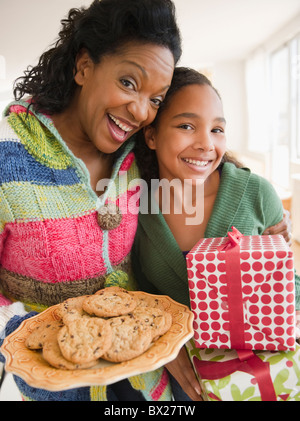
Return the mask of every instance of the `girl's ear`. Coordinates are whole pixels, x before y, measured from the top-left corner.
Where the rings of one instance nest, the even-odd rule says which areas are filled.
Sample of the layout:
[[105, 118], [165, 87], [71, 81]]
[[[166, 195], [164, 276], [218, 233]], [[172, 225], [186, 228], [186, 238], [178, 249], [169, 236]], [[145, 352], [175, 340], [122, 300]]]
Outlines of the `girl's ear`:
[[152, 126], [146, 126], [144, 129], [144, 134], [145, 142], [149, 148], [149, 149], [154, 150], [156, 149], [155, 132], [155, 128]]

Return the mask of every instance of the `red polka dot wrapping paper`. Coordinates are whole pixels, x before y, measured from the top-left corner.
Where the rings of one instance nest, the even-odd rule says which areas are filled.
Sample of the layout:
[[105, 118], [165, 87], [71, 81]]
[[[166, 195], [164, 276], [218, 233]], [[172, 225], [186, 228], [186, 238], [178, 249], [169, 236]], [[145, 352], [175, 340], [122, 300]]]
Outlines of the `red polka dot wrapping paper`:
[[[240, 239], [239, 252], [241, 303], [236, 303], [242, 307], [243, 337], [243, 349], [278, 351], [295, 350], [295, 290], [293, 254], [283, 237], [279, 235], [261, 236], [244, 236]], [[232, 282], [230, 273], [226, 273], [225, 254], [224, 246], [229, 243], [227, 237], [201, 239], [186, 257], [191, 308], [194, 314], [195, 345], [200, 348], [222, 348], [229, 349], [233, 348], [231, 340], [234, 332], [230, 331], [229, 299], [228, 292], [230, 290], [228, 282]]]

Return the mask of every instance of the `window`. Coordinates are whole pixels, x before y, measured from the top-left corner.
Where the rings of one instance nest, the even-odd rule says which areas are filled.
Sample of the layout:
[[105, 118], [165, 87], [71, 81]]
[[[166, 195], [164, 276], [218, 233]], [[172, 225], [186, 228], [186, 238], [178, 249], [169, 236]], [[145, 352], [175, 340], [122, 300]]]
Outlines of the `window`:
[[246, 63], [246, 76], [248, 111], [249, 124], [248, 145], [248, 151], [260, 155], [264, 161], [266, 169], [265, 174], [276, 185], [285, 189], [291, 189], [291, 171], [294, 163], [300, 164], [300, 33], [292, 39], [273, 51], [268, 53], [262, 48], [256, 51]]
[[266, 78], [267, 64], [264, 50], [257, 50], [255, 54], [247, 61], [246, 68], [246, 90], [247, 94], [248, 116], [249, 123], [248, 132], [248, 151], [256, 153], [265, 153], [269, 151], [268, 126], [267, 122], [268, 118], [267, 93], [266, 88]]
[[290, 46], [291, 54], [291, 134], [292, 156], [299, 160], [300, 160], [300, 35], [293, 39]]
[[290, 101], [290, 94], [289, 85], [290, 81], [289, 50], [289, 46], [284, 46], [270, 56], [270, 116], [271, 164], [271, 178], [272, 182], [288, 189], [289, 185], [290, 139], [290, 122], [291, 118]]

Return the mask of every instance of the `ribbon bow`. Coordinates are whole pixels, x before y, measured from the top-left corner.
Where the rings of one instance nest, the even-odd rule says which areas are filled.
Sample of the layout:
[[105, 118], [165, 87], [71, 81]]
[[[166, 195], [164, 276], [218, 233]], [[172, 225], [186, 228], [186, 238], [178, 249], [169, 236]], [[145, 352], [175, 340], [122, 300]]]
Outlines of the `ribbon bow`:
[[240, 244], [240, 240], [243, 236], [243, 234], [238, 231], [233, 225], [232, 228], [232, 232], [229, 232], [227, 233], [229, 241], [227, 241], [225, 245], [220, 246], [218, 249], [218, 251], [225, 251], [236, 246], [239, 246]]

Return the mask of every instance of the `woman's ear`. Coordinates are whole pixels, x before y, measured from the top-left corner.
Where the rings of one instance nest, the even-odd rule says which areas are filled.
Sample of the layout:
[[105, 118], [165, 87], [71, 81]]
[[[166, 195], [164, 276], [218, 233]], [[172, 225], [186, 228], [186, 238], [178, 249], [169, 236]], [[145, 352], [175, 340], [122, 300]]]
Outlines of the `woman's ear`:
[[149, 148], [149, 149], [153, 150], [157, 149], [156, 148], [155, 128], [152, 126], [146, 126], [144, 129], [144, 134], [145, 142]]
[[88, 53], [85, 49], [83, 49], [77, 54], [74, 72], [74, 79], [76, 83], [81, 87], [84, 83], [89, 74], [90, 70], [93, 68], [94, 64], [90, 57]]

